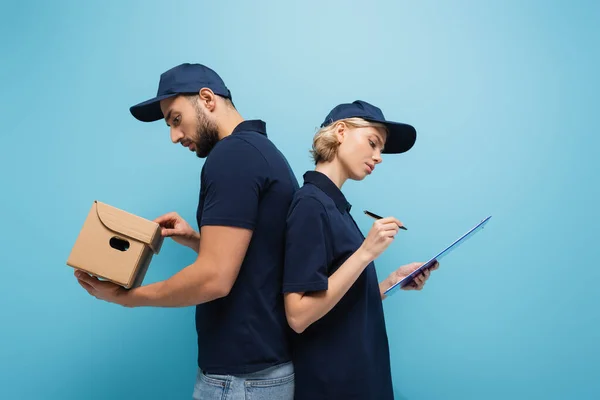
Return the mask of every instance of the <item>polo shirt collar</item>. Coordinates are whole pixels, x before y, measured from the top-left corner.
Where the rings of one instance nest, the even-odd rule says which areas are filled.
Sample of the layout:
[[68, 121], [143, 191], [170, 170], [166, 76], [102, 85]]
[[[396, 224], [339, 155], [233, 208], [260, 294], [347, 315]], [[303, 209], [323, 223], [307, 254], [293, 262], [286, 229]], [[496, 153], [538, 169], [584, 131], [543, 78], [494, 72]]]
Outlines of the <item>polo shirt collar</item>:
[[233, 134], [238, 133], [244, 131], [251, 131], [259, 133], [267, 136], [266, 129], [266, 123], [261, 120], [244, 120], [236, 126], [232, 133]]
[[324, 192], [329, 197], [333, 200], [336, 206], [341, 213], [348, 212], [351, 210], [351, 204], [346, 199], [344, 195], [338, 187], [323, 173], [316, 171], [308, 171], [303, 175], [304, 179], [304, 184], [309, 183], [314, 185]]

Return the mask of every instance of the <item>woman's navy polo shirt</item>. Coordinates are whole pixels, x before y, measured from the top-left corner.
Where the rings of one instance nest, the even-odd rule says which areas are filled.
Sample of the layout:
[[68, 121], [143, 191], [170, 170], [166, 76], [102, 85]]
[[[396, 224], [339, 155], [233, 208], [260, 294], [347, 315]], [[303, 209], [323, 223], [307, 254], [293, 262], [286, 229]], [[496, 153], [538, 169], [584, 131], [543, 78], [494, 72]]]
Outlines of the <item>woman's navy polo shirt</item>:
[[[388, 341], [378, 280], [374, 263], [370, 263], [349, 290], [330, 312], [311, 325], [302, 333], [293, 335], [293, 356], [295, 371], [296, 400], [340, 399], [373, 399], [380, 400], [393, 399]], [[328, 289], [328, 279], [361, 245], [365, 239], [349, 212], [351, 207], [342, 193], [326, 175], [316, 171], [309, 171], [304, 174], [304, 186], [297, 191], [292, 202], [287, 219], [285, 264], [283, 289], [285, 293], [319, 291]]]
[[253, 234], [237, 278], [228, 296], [196, 306], [196, 327], [198, 338], [198, 366], [206, 372], [216, 374], [235, 374], [250, 373], [291, 360], [289, 341], [290, 330], [285, 315], [282, 291], [286, 217], [294, 193], [298, 188], [298, 183], [285, 158], [273, 143], [267, 138], [265, 123], [259, 120], [241, 122], [230, 135], [219, 141], [209, 154], [202, 169], [200, 196], [197, 213], [198, 226], [215, 225], [240, 227], [253, 230]]

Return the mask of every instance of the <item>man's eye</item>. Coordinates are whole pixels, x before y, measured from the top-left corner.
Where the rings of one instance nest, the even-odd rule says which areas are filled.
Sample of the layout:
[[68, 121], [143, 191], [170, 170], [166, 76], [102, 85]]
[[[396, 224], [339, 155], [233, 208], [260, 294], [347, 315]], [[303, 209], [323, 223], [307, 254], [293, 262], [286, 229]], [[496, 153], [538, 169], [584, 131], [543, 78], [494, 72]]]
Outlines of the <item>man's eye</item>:
[[178, 125], [180, 121], [180, 116], [178, 116], [173, 119], [173, 123], [176, 125]]

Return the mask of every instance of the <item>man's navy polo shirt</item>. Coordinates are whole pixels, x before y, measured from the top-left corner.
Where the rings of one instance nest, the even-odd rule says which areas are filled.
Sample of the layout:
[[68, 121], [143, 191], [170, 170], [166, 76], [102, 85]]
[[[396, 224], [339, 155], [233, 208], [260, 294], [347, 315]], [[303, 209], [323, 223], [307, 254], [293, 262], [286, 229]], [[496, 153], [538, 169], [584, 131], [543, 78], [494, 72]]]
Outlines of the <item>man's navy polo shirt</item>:
[[215, 225], [247, 228], [254, 232], [237, 278], [230, 292], [226, 297], [196, 306], [196, 328], [198, 336], [198, 366], [206, 372], [216, 374], [237, 374], [254, 372], [284, 362], [290, 361], [289, 334], [281, 291], [283, 274], [286, 216], [294, 193], [298, 188], [298, 184], [284, 156], [267, 137], [265, 123], [259, 120], [241, 122], [230, 135], [219, 141], [209, 154], [202, 169], [200, 197], [197, 213], [198, 226]]
[[[296, 400], [341, 399], [373, 399], [380, 400], [393, 399], [388, 341], [378, 280], [374, 263], [370, 263], [340, 301], [323, 317], [312, 324], [302, 334], [293, 334], [293, 356], [295, 372]], [[308, 292], [326, 290], [328, 286], [328, 278], [360, 247], [365, 238], [350, 214], [350, 205], [343, 194], [327, 176], [319, 172], [309, 171], [304, 174], [304, 186], [296, 192], [289, 213], [287, 223], [286, 255], [283, 288], [284, 292]]]

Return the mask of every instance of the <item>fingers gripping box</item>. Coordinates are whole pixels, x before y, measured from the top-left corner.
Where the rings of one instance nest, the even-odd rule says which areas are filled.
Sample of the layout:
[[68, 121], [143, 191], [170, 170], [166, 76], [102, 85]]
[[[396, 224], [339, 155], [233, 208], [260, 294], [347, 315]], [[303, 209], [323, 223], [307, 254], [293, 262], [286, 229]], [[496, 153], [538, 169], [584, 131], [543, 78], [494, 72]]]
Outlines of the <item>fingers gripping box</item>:
[[111, 281], [128, 289], [134, 287], [140, 286], [145, 276], [148, 267], [154, 254], [158, 254], [162, 245], [163, 239], [160, 226], [154, 222], [132, 214], [98, 201], [94, 201], [91, 209], [77, 238], [67, 261], [68, 266], [85, 271], [92, 275]]

